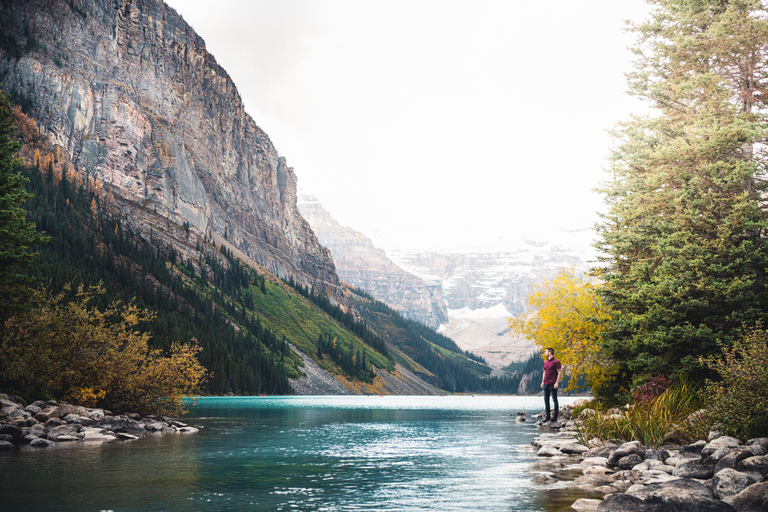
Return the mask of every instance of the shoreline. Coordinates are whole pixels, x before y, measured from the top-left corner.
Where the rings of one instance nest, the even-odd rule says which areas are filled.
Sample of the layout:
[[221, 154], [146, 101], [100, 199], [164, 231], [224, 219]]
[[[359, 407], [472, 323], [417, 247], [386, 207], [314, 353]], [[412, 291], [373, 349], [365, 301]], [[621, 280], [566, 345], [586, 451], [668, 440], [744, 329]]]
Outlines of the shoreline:
[[149, 415], [145, 417], [133, 412], [114, 416], [109, 410], [71, 405], [65, 402], [49, 401], [35, 401], [31, 405], [16, 397], [0, 393], [0, 451], [31, 448], [42, 449], [61, 444], [86, 442], [97, 443], [135, 440], [148, 434], [181, 433], [195, 433], [200, 430], [172, 418]]
[[652, 511], [731, 512], [755, 512], [768, 510], [768, 437], [743, 441], [711, 431], [708, 441], [703, 440], [687, 445], [666, 445], [655, 450], [644, 446], [638, 441], [620, 443], [591, 441], [588, 446], [578, 443], [578, 419], [571, 418], [573, 403], [560, 407], [559, 417], [563, 420], [551, 428], [538, 421], [539, 435], [530, 440], [539, 459], [527, 468], [534, 474], [531, 479], [535, 485], [550, 485], [562, 482], [566, 483], [565, 487], [602, 494], [603, 499], [581, 498], [572, 503], [570, 509], [580, 511], [617, 512]]

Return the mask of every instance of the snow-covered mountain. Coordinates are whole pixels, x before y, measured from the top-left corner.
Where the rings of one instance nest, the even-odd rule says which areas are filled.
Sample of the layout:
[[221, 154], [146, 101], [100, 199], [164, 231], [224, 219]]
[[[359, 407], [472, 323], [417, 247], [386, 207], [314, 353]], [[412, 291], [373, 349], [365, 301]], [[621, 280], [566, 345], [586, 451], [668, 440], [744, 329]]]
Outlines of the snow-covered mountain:
[[528, 296], [533, 285], [556, 274], [559, 270], [573, 267], [577, 273], [585, 272], [595, 258], [591, 245], [592, 230], [563, 231], [559, 230], [533, 237], [522, 237], [506, 242], [504, 251], [473, 250], [408, 252], [378, 248], [364, 235], [335, 221], [315, 197], [300, 194], [298, 205], [300, 211], [315, 232], [320, 242], [331, 250], [338, 274], [342, 280], [361, 288], [413, 319], [421, 321], [455, 340], [459, 346], [485, 358], [491, 366], [498, 369], [528, 357], [536, 348], [532, 341], [509, 335], [508, 318], [526, 311]]

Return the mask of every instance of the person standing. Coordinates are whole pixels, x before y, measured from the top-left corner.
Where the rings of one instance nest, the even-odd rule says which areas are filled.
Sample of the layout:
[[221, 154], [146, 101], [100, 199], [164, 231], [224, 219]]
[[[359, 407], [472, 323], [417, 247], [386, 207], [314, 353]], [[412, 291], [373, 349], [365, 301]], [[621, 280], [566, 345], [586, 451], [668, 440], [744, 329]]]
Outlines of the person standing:
[[[554, 421], [555, 423], [558, 419], [559, 407], [557, 395], [557, 391], [562, 372], [561, 362], [554, 357], [554, 348], [545, 348], [545, 360], [543, 366], [543, 377], [541, 386], [544, 390], [545, 410], [545, 417], [544, 422]], [[554, 408], [554, 412], [551, 416], [550, 409], [550, 394], [552, 398]]]

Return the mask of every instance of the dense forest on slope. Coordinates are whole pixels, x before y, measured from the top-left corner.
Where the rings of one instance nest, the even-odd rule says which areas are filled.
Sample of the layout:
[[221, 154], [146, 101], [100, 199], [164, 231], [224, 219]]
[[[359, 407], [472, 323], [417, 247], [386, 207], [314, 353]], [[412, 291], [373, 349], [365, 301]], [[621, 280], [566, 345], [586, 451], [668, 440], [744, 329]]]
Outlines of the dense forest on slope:
[[387, 342], [400, 353], [394, 356], [396, 361], [438, 387], [453, 392], [461, 392], [516, 393], [524, 373], [518, 372], [503, 376], [491, 376], [491, 370], [483, 359], [469, 352], [462, 351], [451, 339], [418, 322], [404, 318], [395, 310], [361, 290], [350, 288], [350, 297], [354, 306], [374, 330], [385, 333]]

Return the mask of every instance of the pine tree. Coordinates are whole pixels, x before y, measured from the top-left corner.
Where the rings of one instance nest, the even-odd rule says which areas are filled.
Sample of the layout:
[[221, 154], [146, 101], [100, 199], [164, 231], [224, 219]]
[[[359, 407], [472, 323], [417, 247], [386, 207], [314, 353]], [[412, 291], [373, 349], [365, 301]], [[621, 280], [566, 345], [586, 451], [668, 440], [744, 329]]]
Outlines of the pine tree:
[[744, 323], [753, 323], [768, 311], [768, 292], [765, 281], [768, 264], [768, 249], [764, 235], [768, 219], [759, 199], [765, 192], [766, 155], [756, 149], [767, 139], [765, 109], [768, 98], [768, 23], [765, 8], [759, 1], [654, 0], [656, 8], [647, 22], [630, 27], [637, 36], [635, 71], [629, 75], [630, 92], [648, 100], [658, 113], [654, 116], [634, 117], [620, 125], [614, 134], [620, 144], [613, 154], [610, 178], [602, 190], [609, 208], [598, 228], [598, 248], [604, 252], [604, 302], [615, 314], [603, 336], [605, 347], [622, 368], [618, 376], [625, 385], [637, 384], [653, 374], [701, 376], [699, 358], [717, 351], [716, 340], [731, 341]]
[[30, 286], [33, 282], [28, 273], [32, 263], [34, 254], [32, 250], [46, 239], [36, 232], [34, 224], [27, 221], [26, 212], [21, 205], [32, 196], [23, 187], [28, 180], [22, 176], [19, 166], [23, 162], [16, 156], [22, 144], [11, 138], [15, 130], [13, 114], [7, 97], [0, 91], [0, 298], [0, 333], [8, 317], [26, 307], [32, 292]]

